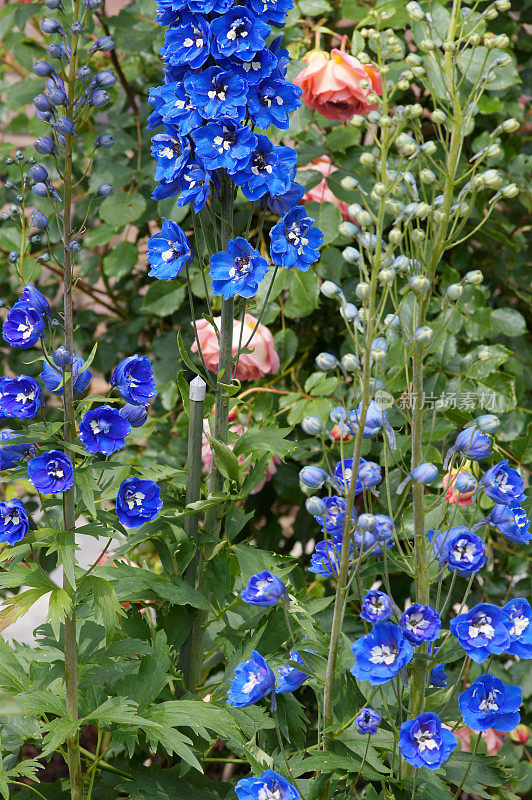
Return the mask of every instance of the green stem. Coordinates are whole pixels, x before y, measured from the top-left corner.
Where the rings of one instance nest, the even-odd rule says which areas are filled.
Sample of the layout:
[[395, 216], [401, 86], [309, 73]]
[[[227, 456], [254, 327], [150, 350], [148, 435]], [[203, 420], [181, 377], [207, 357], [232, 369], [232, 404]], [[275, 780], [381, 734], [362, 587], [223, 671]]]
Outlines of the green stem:
[[[67, 736], [67, 749], [71, 796], [71, 800], [83, 800], [83, 778], [81, 768], [78, 723], [78, 685], [77, 662], [76, 609], [76, 589], [64, 573], [63, 586], [72, 603], [71, 611], [67, 616], [64, 623], [65, 683], [67, 712], [74, 722], [73, 731]], [[73, 338], [74, 329], [73, 310], [73, 265], [68, 246], [72, 236], [72, 160], [73, 138], [70, 134], [65, 137], [63, 240], [64, 344], [70, 354], [74, 353]], [[74, 443], [76, 434], [73, 397], [73, 384], [72, 363], [64, 367], [64, 380], [63, 395], [65, 454], [75, 465], [75, 455], [68, 445]], [[75, 490], [74, 486], [63, 494], [63, 516], [65, 533], [71, 533], [73, 545], [75, 541]], [[78, 37], [73, 35], [71, 39], [71, 57], [68, 82], [68, 104], [69, 114], [73, 116], [73, 105], [77, 66], [77, 51]], [[78, 21], [80, 0], [73, 2], [73, 21]]]
[[[234, 298], [222, 299], [220, 329], [219, 358], [215, 397], [215, 413], [213, 437], [217, 440], [227, 444], [229, 408], [229, 396], [227, 388], [232, 378], [232, 352], [234, 309]], [[191, 652], [189, 674], [189, 690], [193, 691], [199, 682], [203, 660], [203, 650], [204, 632], [207, 616], [205, 611], [196, 612], [190, 635], [194, 645]], [[232, 219], [235, 188], [231, 179], [226, 175], [222, 180], [220, 199], [221, 220], [220, 231], [221, 250], [226, 249], [231, 236], [233, 226]], [[205, 528], [213, 540], [219, 537], [221, 525], [220, 506], [216, 505], [208, 510], [205, 517]], [[224, 478], [215, 465], [210, 477], [208, 485], [209, 493], [214, 494], [222, 491]], [[204, 587], [204, 571], [206, 556], [205, 550], [199, 550], [197, 557], [197, 590], [202, 591]]]

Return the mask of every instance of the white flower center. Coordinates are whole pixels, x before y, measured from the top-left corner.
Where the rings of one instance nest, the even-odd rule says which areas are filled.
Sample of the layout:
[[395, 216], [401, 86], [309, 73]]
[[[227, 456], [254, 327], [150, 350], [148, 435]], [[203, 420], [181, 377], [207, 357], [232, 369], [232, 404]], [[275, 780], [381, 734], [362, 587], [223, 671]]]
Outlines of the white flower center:
[[390, 665], [395, 662], [397, 655], [397, 650], [387, 645], [378, 645], [371, 648], [370, 662], [377, 664], [383, 664]]
[[510, 633], [513, 637], [514, 636], [520, 637], [529, 625], [529, 619], [523, 615], [519, 615], [521, 616], [512, 617], [513, 624]]
[[248, 679], [246, 683], [242, 687], [242, 693], [249, 694], [253, 689], [256, 686], [260, 683], [260, 677], [256, 673], [250, 672], [248, 674]]
[[27, 394], [23, 392], [19, 392], [16, 397], [16, 401], [17, 403], [21, 403], [23, 404], [30, 401], [33, 401], [35, 397], [35, 394], [33, 390], [32, 390], [27, 393]]
[[132, 492], [127, 492], [125, 500], [130, 511], [137, 506], [141, 506], [142, 502], [145, 498], [145, 494], [139, 491], [134, 493]]
[[31, 335], [33, 330], [33, 326], [28, 323], [20, 323], [17, 328], [18, 332], [22, 333], [22, 337], [24, 340], [29, 338]]
[[495, 700], [496, 692], [490, 692], [485, 699], [482, 700], [479, 705], [479, 710], [483, 712], [488, 712], [494, 710], [498, 710], [499, 706]]
[[494, 629], [491, 623], [491, 617], [483, 616], [478, 619], [469, 626], [469, 636], [472, 640], [480, 636], [484, 636], [489, 639], [494, 638]]
[[412, 735], [415, 739], [420, 753], [426, 749], [431, 750], [437, 749], [438, 745], [434, 738], [434, 735], [430, 731], [421, 729]]
[[475, 553], [475, 545], [469, 542], [465, 539], [460, 539], [458, 541], [453, 549], [453, 553], [454, 557], [458, 560], [463, 560], [467, 561], [471, 563], [473, 561]]
[[266, 785], [265, 785], [259, 789], [258, 794], [258, 800], [281, 800], [281, 791], [279, 788], [275, 789], [271, 789]]

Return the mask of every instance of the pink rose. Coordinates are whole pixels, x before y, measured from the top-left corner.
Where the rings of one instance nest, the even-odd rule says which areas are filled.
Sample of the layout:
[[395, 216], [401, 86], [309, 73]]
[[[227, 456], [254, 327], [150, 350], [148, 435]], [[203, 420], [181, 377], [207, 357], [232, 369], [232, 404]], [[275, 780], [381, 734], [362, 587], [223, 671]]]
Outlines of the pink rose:
[[354, 221], [348, 211], [348, 204], [344, 201], [340, 200], [336, 197], [328, 186], [327, 181], [328, 176], [338, 170], [332, 163], [330, 157], [326, 155], [322, 155], [300, 169], [318, 171], [323, 175], [323, 179], [315, 186], [304, 194], [301, 201], [303, 204], [307, 202], [315, 201], [319, 203], [324, 202], [330, 202], [337, 206], [340, 211], [343, 220]]
[[[207, 435], [210, 435], [210, 426], [208, 420], [204, 420], [202, 440], [202, 462], [207, 473], [210, 472], [212, 467], [212, 450]], [[280, 462], [279, 456], [273, 456], [272, 460], [267, 464], [264, 477], [252, 490], [250, 494], [254, 495], [261, 491], [264, 486], [270, 481], [273, 476], [277, 471], [277, 466]], [[240, 423], [230, 424], [229, 430], [239, 436], [244, 432], [245, 428]], [[240, 465], [246, 458], [242, 455], [238, 457]], [[234, 443], [228, 446], [233, 450]]]
[[[365, 115], [376, 107], [368, 102], [368, 96], [372, 91], [379, 95], [383, 92], [380, 74], [373, 66], [363, 64], [354, 57], [334, 48], [330, 54], [317, 49], [310, 52], [302, 59], [308, 64], [293, 81], [302, 88], [302, 101], [309, 109], [316, 110], [329, 119], [344, 121], [348, 121], [356, 114]], [[369, 86], [360, 86], [361, 81], [367, 82]]]
[[[274, 347], [272, 334], [265, 325], [259, 324], [248, 346], [254, 352], [247, 354], [241, 354], [236, 375], [236, 379], [251, 381], [256, 380], [267, 374], [274, 374], [278, 372], [280, 367], [279, 357]], [[201, 319], [196, 322], [200, 348], [207, 368], [213, 372], [217, 372], [219, 356], [219, 345], [214, 327], [207, 320]], [[247, 344], [257, 322], [256, 318], [250, 314], [245, 314], [244, 327], [242, 338], [242, 346]], [[234, 320], [233, 333], [232, 354], [236, 357], [240, 340], [241, 330], [241, 320]], [[198, 348], [195, 341], [191, 349], [195, 353]], [[221, 318], [215, 318], [215, 322], [219, 329]]]

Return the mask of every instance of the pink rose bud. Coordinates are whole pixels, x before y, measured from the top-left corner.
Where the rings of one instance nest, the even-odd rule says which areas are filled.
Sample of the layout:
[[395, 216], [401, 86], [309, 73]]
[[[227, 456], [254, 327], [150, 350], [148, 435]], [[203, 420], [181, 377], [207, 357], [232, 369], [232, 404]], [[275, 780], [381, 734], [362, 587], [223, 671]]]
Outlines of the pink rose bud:
[[525, 724], [521, 723], [514, 730], [509, 733], [509, 737], [512, 742], [523, 745], [526, 744], [530, 736], [530, 730]]
[[347, 121], [355, 115], [366, 115], [376, 107], [367, 100], [371, 92], [381, 95], [382, 91], [381, 76], [373, 66], [363, 64], [354, 57], [336, 48], [329, 54], [320, 50], [309, 51], [303, 60], [308, 64], [293, 81], [302, 88], [302, 101], [309, 109], [316, 110], [329, 119]]
[[[268, 374], [274, 374], [278, 372], [280, 367], [279, 357], [275, 349], [272, 334], [265, 325], [259, 324], [253, 336], [249, 341], [257, 322], [256, 318], [250, 314], [245, 314], [244, 327], [241, 340], [241, 320], [234, 320], [232, 349], [233, 357], [237, 355], [240, 339], [243, 347], [245, 346], [254, 352], [240, 354], [236, 376], [238, 380], [254, 381]], [[213, 372], [217, 372], [219, 357], [219, 345], [214, 327], [206, 319], [201, 319], [196, 323], [200, 348], [207, 368]], [[196, 340], [191, 347], [193, 352], [197, 352], [198, 348]], [[219, 330], [221, 318], [214, 318], [215, 323]]]

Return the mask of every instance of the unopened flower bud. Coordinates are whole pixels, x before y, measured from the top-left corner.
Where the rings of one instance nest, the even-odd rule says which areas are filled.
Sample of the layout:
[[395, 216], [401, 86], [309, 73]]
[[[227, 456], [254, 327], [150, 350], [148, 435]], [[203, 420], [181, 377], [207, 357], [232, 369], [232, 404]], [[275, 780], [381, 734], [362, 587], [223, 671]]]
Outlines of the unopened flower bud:
[[530, 736], [530, 730], [524, 723], [520, 723], [514, 730], [509, 732], [509, 737], [512, 742], [522, 745], [524, 745], [527, 743]]
[[352, 373], [360, 370], [361, 367], [359, 358], [355, 355], [351, 353], [347, 353], [342, 357], [341, 361], [342, 365], [347, 372]]
[[429, 52], [435, 49], [436, 46], [434, 42], [430, 39], [423, 39], [420, 43], [420, 48], [425, 51]]
[[66, 346], [61, 346], [56, 349], [52, 356], [52, 359], [56, 366], [62, 368], [70, 364], [73, 360], [73, 356]]
[[515, 132], [519, 129], [520, 125], [517, 119], [513, 118], [509, 118], [501, 124], [501, 128], [504, 132], [509, 133]]
[[482, 177], [484, 184], [492, 188], [498, 188], [502, 182], [502, 178], [500, 174], [497, 170], [493, 169], [489, 169], [482, 173]]
[[393, 329], [400, 327], [400, 317], [396, 314], [388, 314], [384, 319], [384, 323], [385, 327], [389, 327]]
[[78, 80], [82, 83], [86, 83], [91, 79], [92, 75], [92, 70], [86, 65], [82, 65], [79, 69], [77, 75]]
[[390, 269], [381, 269], [378, 274], [378, 278], [379, 282], [383, 285], [391, 286], [393, 284], [395, 276], [394, 272]]
[[428, 326], [421, 326], [415, 330], [412, 338], [416, 341], [422, 343], [426, 343], [430, 342], [433, 336], [433, 330]]
[[338, 227], [338, 232], [343, 236], [351, 238], [357, 234], [358, 230], [357, 226], [353, 223], [348, 221], [342, 221]]
[[393, 228], [389, 233], [388, 238], [389, 242], [394, 245], [398, 245], [402, 241], [403, 237], [403, 233], [397, 228]]
[[97, 196], [106, 197], [111, 194], [112, 194], [113, 190], [113, 188], [111, 184], [103, 184], [98, 187], [98, 189], [96, 193]]
[[350, 322], [354, 320], [358, 320], [359, 316], [359, 311], [355, 305], [351, 303], [344, 303], [340, 309], [340, 313], [342, 317], [345, 321]]
[[370, 350], [371, 354], [371, 357], [374, 362], [379, 363], [385, 360], [386, 355], [388, 348], [388, 344], [385, 338], [379, 337], [372, 341]]
[[34, 209], [32, 212], [32, 222], [34, 227], [41, 230], [46, 230], [49, 224], [47, 216], [43, 213], [38, 210]]
[[417, 482], [427, 485], [435, 481], [438, 476], [438, 468], [433, 464], [429, 462], [425, 462], [411, 470], [410, 475], [411, 479]]
[[348, 263], [356, 263], [360, 258], [360, 253], [356, 248], [352, 247], [346, 247], [342, 252], [342, 256], [344, 260]]
[[420, 275], [412, 276], [408, 282], [408, 286], [415, 292], [420, 294], [424, 294], [429, 291], [431, 284], [430, 279], [425, 276]]
[[310, 496], [305, 502], [305, 507], [308, 513], [314, 517], [318, 516], [322, 516], [326, 515], [327, 508], [323, 500], [315, 496]]
[[90, 48], [89, 52], [93, 53], [99, 50], [102, 51], [108, 51], [113, 50], [115, 46], [115, 42], [110, 36], [106, 35], [97, 39]]
[[373, 514], [365, 513], [358, 516], [357, 526], [360, 530], [365, 531], [370, 531], [374, 529], [376, 524], [375, 516]]
[[49, 75], [53, 72], [53, 67], [48, 62], [41, 60], [34, 62], [32, 69], [35, 74], [40, 77], [45, 77]]
[[306, 434], [311, 435], [317, 435], [323, 430], [323, 426], [319, 417], [315, 416], [309, 416], [304, 418], [301, 422], [301, 427]]
[[368, 152], [363, 152], [360, 157], [359, 160], [362, 165], [370, 167], [374, 165], [376, 161], [375, 156]]
[[490, 414], [481, 415], [475, 419], [473, 424], [484, 433], [491, 433], [498, 429], [500, 425], [500, 420], [496, 415]]
[[300, 470], [299, 475], [300, 482], [305, 486], [315, 489], [322, 487], [329, 477], [327, 472], [323, 469], [315, 466], [305, 466]]
[[473, 475], [467, 472], [460, 472], [456, 477], [453, 482], [453, 488], [457, 490], [460, 494], [464, 494], [473, 492], [476, 488], [477, 482]]
[[420, 146], [420, 152], [430, 155], [434, 155], [437, 151], [437, 147], [434, 141], [429, 140]]
[[352, 191], [356, 189], [358, 185], [358, 181], [354, 178], [349, 175], [343, 177], [340, 182], [341, 187], [346, 191]]
[[408, 2], [406, 5], [406, 10], [410, 18], [414, 21], [421, 22], [425, 20], [426, 16], [418, 2]]
[[473, 270], [467, 272], [463, 279], [463, 282], [468, 284], [475, 285], [480, 285], [483, 281], [483, 273], [479, 270]]
[[461, 296], [463, 292], [463, 288], [461, 284], [450, 284], [446, 290], [445, 295], [449, 300], [453, 301], [457, 301]]
[[137, 428], [142, 427], [146, 421], [148, 414], [147, 406], [127, 403], [118, 411], [120, 415], [129, 422], [132, 427]]
[[334, 406], [329, 415], [330, 420], [334, 423], [338, 424], [344, 421], [347, 417], [347, 413], [346, 409], [342, 406]]
[[94, 145], [94, 149], [101, 147], [107, 149], [113, 146], [114, 140], [112, 136], [108, 134], [103, 135], [98, 137], [95, 141]]
[[34, 145], [35, 149], [39, 154], [43, 155], [47, 155], [51, 154], [56, 151], [56, 147], [54, 141], [49, 137], [45, 136], [41, 136], [36, 139]]
[[337, 358], [332, 354], [325, 352], [321, 352], [323, 353], [319, 353], [315, 360], [316, 365], [320, 370], [324, 371], [328, 371], [334, 369], [338, 366], [339, 362]]
[[369, 298], [370, 294], [370, 285], [366, 282], [360, 282], [355, 289], [355, 293], [358, 299], [365, 300]]
[[442, 110], [438, 109], [437, 109], [432, 112], [432, 120], [437, 124], [444, 124], [447, 118], [447, 116]]
[[331, 281], [327, 280], [321, 284], [320, 291], [322, 295], [330, 299], [338, 299], [342, 297], [343, 293], [341, 287]]
[[515, 197], [519, 194], [519, 189], [515, 183], [511, 183], [501, 189], [500, 193], [503, 198], [508, 199]]
[[426, 184], [430, 184], [434, 183], [436, 179], [436, 175], [432, 170], [428, 169], [422, 169], [420, 173], [420, 178], [422, 182]]

